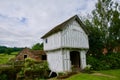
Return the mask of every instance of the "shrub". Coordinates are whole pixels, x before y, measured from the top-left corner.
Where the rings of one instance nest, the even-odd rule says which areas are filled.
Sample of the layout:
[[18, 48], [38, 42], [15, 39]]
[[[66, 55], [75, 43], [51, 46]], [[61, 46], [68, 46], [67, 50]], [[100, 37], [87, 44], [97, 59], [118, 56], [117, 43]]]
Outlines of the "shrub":
[[93, 66], [90, 68], [93, 68], [93, 70], [102, 70], [115, 69], [120, 69], [120, 63], [119, 65], [120, 59], [120, 53], [109, 53], [106, 55], [104, 55], [98, 58], [91, 56], [87, 56], [87, 64], [89, 64]]
[[82, 72], [88, 73], [92, 73], [92, 70], [91, 65], [87, 64], [89, 65], [86, 65], [86, 66]]
[[23, 65], [25, 65], [22, 70], [19, 74], [24, 75], [26, 76], [24, 77], [28, 77], [33, 78], [36, 76], [37, 77], [43, 78], [44, 77], [48, 77], [49, 74], [48, 73], [49, 68], [48, 67], [48, 63], [46, 61], [40, 62], [38, 62], [30, 58], [26, 58], [28, 59], [25, 59], [25, 64]]
[[[9, 66], [7, 68], [4, 67], [4, 68], [2, 69], [2, 72], [1, 72], [0, 77], [2, 77], [3, 79], [0, 79], [0, 80], [4, 80], [4, 78], [7, 78], [7, 79], [5, 79], [5, 80], [15, 80], [16, 79], [16, 74], [18, 72], [18, 70], [12, 67], [9, 67]], [[1, 76], [2, 75], [2, 76]]]
[[0, 80], [7, 80], [8, 79], [6, 74], [0, 74]]

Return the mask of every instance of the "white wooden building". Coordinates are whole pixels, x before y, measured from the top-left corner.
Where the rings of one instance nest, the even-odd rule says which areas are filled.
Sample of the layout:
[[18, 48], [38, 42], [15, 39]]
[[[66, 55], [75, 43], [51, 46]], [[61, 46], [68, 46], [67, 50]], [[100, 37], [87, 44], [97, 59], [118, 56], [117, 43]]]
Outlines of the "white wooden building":
[[44, 39], [44, 49], [47, 55], [47, 59], [49, 64], [49, 67], [52, 71], [59, 72], [71, 71], [71, 68], [72, 66], [77, 67], [80, 69], [84, 69], [86, 66], [86, 54], [89, 48], [88, 35], [87, 29], [86, 31], [84, 24], [81, 21], [77, 15], [76, 15], [72, 17], [61, 24], [55, 27], [43, 36], [42, 37], [43, 41]]

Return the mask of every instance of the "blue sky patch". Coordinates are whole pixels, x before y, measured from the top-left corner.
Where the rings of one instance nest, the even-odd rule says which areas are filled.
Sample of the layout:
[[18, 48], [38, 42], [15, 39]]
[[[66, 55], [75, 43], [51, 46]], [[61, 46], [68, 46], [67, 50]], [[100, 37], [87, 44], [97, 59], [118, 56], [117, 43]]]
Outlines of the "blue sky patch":
[[21, 23], [26, 24], [27, 22], [27, 18], [23, 17], [20, 19], [20, 21]]

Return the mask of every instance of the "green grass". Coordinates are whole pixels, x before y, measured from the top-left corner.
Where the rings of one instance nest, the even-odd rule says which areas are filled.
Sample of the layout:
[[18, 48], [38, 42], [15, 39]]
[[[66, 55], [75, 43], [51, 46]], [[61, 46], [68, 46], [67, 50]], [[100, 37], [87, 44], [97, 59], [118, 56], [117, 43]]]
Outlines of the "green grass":
[[75, 75], [67, 79], [68, 80], [114, 80], [109, 78], [109, 77], [98, 76], [87, 74], [80, 73], [80, 74]]
[[11, 58], [14, 58], [17, 53], [18, 55], [18, 52], [12, 52], [10, 55], [6, 54], [0, 54], [0, 64], [4, 64], [8, 62]]
[[103, 71], [99, 71], [100, 73], [107, 74], [111, 75], [116, 77], [120, 80], [120, 69], [118, 70], [113, 70]]
[[[120, 70], [107, 70], [105, 71], [98, 71], [92, 74], [82, 73], [77, 74], [70, 77], [64, 80], [120, 80]], [[99, 74], [101, 75], [98, 75]]]

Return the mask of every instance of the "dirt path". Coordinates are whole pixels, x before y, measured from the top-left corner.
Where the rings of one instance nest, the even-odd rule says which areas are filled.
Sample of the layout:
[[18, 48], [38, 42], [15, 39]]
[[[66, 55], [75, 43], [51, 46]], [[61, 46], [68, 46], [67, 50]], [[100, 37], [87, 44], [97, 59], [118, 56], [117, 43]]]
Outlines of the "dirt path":
[[116, 76], [109, 75], [100, 73], [94, 73], [91, 75], [102, 76], [112, 78], [116, 78]]

